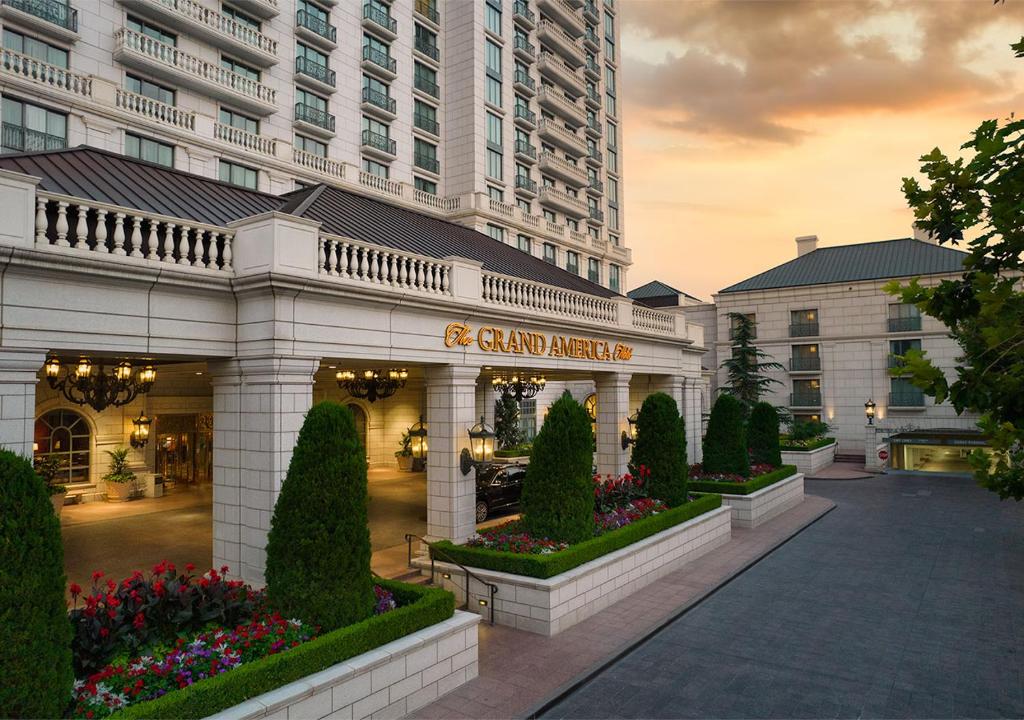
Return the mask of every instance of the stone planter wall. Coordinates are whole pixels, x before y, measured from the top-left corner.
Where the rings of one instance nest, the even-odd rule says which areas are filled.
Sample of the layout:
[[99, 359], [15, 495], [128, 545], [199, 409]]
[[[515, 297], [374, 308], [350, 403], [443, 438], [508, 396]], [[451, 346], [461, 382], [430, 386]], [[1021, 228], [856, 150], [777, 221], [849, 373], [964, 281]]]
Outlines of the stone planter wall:
[[[495, 623], [548, 636], [555, 635], [693, 560], [728, 542], [731, 538], [730, 509], [723, 506], [551, 578], [542, 579], [475, 568], [470, 568], [474, 574], [498, 586], [498, 592], [494, 599]], [[465, 595], [465, 576], [457, 566], [437, 561], [437, 582], [441, 582], [461, 600]], [[486, 616], [489, 607], [479, 605], [481, 600], [490, 602], [487, 588], [471, 579], [469, 608]], [[430, 569], [428, 560], [419, 562], [420, 567]], [[451, 575], [445, 580], [441, 572]]]
[[401, 718], [476, 677], [478, 672], [478, 615], [457, 611], [451, 619], [434, 625], [273, 691], [263, 694], [211, 717], [220, 720], [254, 720], [258, 718], [313, 720], [330, 717], [357, 720], [372, 717]]
[[829, 445], [809, 451], [781, 451], [782, 463], [796, 466], [799, 472], [811, 477], [821, 470], [833, 464], [836, 452], [837, 444], [834, 442]]
[[804, 497], [804, 474], [798, 473], [748, 495], [721, 494], [723, 506], [729, 506], [732, 511], [732, 526], [752, 529], [802, 502]]

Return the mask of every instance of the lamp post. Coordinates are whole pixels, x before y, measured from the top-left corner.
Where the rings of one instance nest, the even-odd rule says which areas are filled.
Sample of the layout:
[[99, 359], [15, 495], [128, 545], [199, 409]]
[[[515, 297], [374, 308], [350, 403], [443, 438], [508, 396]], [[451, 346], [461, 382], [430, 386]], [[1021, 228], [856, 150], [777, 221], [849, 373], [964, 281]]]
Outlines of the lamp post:
[[470, 441], [470, 448], [464, 448], [460, 456], [460, 468], [463, 475], [468, 474], [471, 470], [480, 465], [493, 460], [495, 431], [485, 423], [485, 419], [482, 415], [479, 422], [468, 430]]
[[635, 444], [637, 435], [637, 430], [638, 410], [631, 415], [627, 417], [628, 431], [624, 430], [621, 435], [621, 445], [623, 450], [625, 450], [631, 445]]
[[145, 415], [144, 409], [138, 417], [132, 420], [134, 429], [130, 436], [130, 443], [133, 448], [142, 449], [148, 442], [152, 419]]
[[875, 411], [876, 405], [872, 399], [869, 399], [864, 405], [867, 422], [868, 425], [873, 425], [875, 415]]
[[418, 422], [408, 430], [411, 441], [411, 448], [414, 466], [414, 470], [422, 470], [424, 466], [428, 448], [427, 439], [427, 429], [424, 423], [421, 415]]

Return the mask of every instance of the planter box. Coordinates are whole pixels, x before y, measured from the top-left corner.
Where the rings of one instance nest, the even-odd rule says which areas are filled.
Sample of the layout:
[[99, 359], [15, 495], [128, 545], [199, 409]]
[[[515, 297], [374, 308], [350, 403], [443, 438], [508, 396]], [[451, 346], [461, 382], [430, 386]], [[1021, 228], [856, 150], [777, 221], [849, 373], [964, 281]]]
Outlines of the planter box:
[[457, 610], [453, 617], [302, 679], [261, 695], [212, 716], [220, 720], [253, 720], [259, 718], [298, 718], [302, 720], [316, 720], [327, 717], [359, 720], [373, 716], [401, 718], [476, 677], [478, 672], [478, 616]]
[[810, 476], [831, 465], [834, 461], [837, 444], [834, 442], [829, 445], [809, 451], [782, 451], [781, 455], [783, 464], [795, 465], [800, 473]]
[[[731, 509], [722, 506], [550, 578], [542, 579], [490, 570], [471, 568], [474, 575], [498, 586], [494, 607], [496, 623], [547, 636], [555, 635], [693, 560], [728, 542], [731, 537]], [[458, 566], [437, 561], [437, 578], [461, 600], [465, 597], [465, 578]], [[479, 602], [490, 602], [488, 590], [478, 582], [471, 582], [469, 604], [470, 610], [485, 613], [490, 610]], [[429, 560], [416, 562], [419, 567], [429, 569]], [[449, 574], [450, 578], [442, 578], [441, 572]]]
[[804, 474], [798, 473], [748, 495], [722, 494], [722, 505], [731, 507], [732, 515], [732, 526], [752, 529], [800, 503], [804, 500]]

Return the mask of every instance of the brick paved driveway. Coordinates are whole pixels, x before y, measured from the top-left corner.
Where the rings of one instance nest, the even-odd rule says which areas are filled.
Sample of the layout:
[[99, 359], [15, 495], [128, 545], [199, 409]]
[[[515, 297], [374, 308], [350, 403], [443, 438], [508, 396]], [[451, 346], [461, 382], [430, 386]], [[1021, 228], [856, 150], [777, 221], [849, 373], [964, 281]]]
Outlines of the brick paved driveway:
[[1024, 717], [1024, 504], [1002, 501], [965, 478], [882, 475], [868, 480], [807, 482], [807, 492], [833, 499], [836, 509], [552, 708], [545, 716], [572, 718], [777, 718], [885, 717], [889, 718]]

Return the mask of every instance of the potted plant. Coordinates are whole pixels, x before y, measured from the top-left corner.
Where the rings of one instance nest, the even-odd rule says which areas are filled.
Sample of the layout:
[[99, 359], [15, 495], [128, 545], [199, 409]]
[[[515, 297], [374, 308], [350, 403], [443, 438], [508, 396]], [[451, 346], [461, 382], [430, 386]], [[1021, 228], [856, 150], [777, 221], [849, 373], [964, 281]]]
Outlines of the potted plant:
[[412, 472], [414, 460], [412, 449], [412, 439], [407, 429], [403, 434], [400, 441], [400, 450], [396, 451], [395, 454], [399, 469], [404, 472]]
[[34, 468], [37, 475], [45, 482], [55, 513], [60, 517], [67, 493], [67, 487], [56, 482], [56, 476], [60, 472], [62, 463], [59, 459], [51, 455], [37, 456], [34, 460]]
[[128, 500], [134, 487], [134, 483], [137, 475], [129, 469], [127, 460], [129, 452], [129, 448], [118, 448], [107, 452], [111, 459], [108, 473], [103, 476], [106, 486], [107, 499], [111, 501], [123, 501]]

